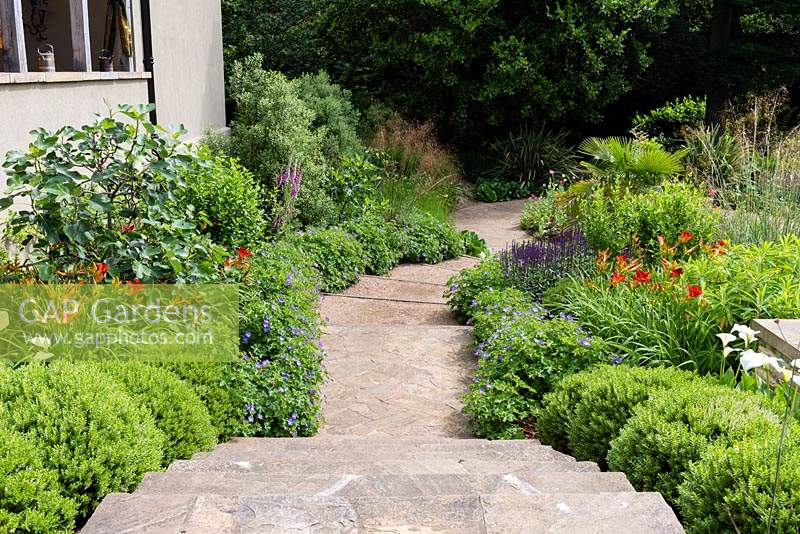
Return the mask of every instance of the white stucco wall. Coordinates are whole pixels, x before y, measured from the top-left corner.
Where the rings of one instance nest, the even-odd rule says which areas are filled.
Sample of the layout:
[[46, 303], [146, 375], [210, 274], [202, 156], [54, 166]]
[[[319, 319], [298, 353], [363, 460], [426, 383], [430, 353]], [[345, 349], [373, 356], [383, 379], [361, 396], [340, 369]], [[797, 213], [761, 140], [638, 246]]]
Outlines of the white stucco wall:
[[220, 0], [151, 0], [151, 13], [155, 62], [154, 73], [159, 123], [167, 124], [183, 123], [189, 131], [189, 137], [200, 136], [208, 128], [219, 128], [225, 126], [223, 56], [221, 6]]
[[[183, 123], [189, 131], [188, 138], [198, 138], [208, 128], [220, 128], [225, 126], [221, 15], [221, 0], [151, 0], [152, 36], [155, 61], [154, 74], [159, 123], [166, 125]], [[93, 114], [107, 110], [104, 100], [113, 105], [121, 103], [146, 103], [148, 98], [146, 79], [74, 81], [64, 82], [64, 76], [74, 80], [79, 76], [59, 72], [46, 78], [62, 79], [62, 82], [10, 83], [13, 76], [0, 72], [0, 160], [8, 150], [23, 148], [28, 144], [28, 132], [37, 127], [52, 129], [68, 124], [76, 126], [89, 122]], [[143, 72], [143, 53], [140, 2], [134, 0], [132, 18], [135, 43], [134, 58], [137, 72]], [[0, 170], [0, 185], [4, 182]]]

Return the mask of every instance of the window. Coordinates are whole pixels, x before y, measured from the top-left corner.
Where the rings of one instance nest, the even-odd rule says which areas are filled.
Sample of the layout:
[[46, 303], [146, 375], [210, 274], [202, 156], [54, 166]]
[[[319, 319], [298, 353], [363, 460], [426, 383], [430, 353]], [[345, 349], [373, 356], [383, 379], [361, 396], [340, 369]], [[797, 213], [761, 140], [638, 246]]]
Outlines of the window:
[[[0, 72], [35, 72], [43, 70], [39, 57], [53, 58], [49, 63], [56, 72], [84, 72], [110, 70], [119, 71], [133, 71], [134, 62], [131, 0], [0, 0]], [[111, 58], [102, 61], [101, 56]]]

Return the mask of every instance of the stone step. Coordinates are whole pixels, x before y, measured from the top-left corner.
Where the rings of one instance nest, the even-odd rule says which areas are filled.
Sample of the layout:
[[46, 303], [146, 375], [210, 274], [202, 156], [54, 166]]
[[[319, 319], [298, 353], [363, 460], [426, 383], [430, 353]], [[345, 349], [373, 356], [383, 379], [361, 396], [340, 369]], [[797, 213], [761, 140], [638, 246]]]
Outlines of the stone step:
[[437, 459], [462, 461], [473, 460], [493, 460], [499, 462], [514, 460], [522, 460], [534, 462], [552, 461], [557, 462], [575, 462], [572, 457], [559, 452], [547, 446], [533, 445], [525, 448], [508, 449], [486, 448], [487, 449], [465, 448], [451, 450], [446, 448], [436, 449], [412, 449], [393, 451], [389, 448], [382, 448], [374, 450], [357, 446], [350, 451], [309, 451], [275, 450], [268, 448], [236, 448], [219, 449], [194, 459], [198, 461], [241, 463], [245, 462], [266, 464], [285, 462], [326, 462], [343, 463], [360, 461], [364, 463], [397, 460], [433, 461]]
[[439, 284], [392, 279], [387, 277], [363, 276], [358, 283], [344, 291], [341, 295], [369, 298], [379, 300], [383, 299], [397, 301], [418, 302], [440, 304], [446, 304], [443, 294], [445, 288]]
[[461, 412], [461, 399], [472, 378], [476, 360], [470, 348], [472, 340], [469, 328], [448, 326], [397, 326], [374, 325], [353, 327], [327, 326], [322, 340], [327, 349], [326, 366], [331, 377], [324, 389], [324, 407], [325, 421], [321, 433], [326, 435], [381, 436], [467, 437], [466, 418]]
[[460, 268], [452, 268], [442, 264], [434, 265], [401, 265], [397, 267], [389, 273], [388, 278], [398, 280], [402, 280], [414, 282], [422, 282], [446, 286], [451, 277], [456, 276], [460, 272]]
[[369, 497], [349, 498], [333, 495], [311, 496], [216, 495], [202, 494], [112, 494], [106, 497], [83, 530], [81, 534], [164, 533], [216, 534], [305, 532], [324, 533], [424, 532], [429, 533], [554, 533], [575, 534], [648, 533], [669, 534], [683, 532], [672, 511], [658, 494], [649, 493], [619, 492], [618, 493], [570, 494], [432, 496], [403, 498]]
[[263, 473], [241, 473], [234, 477], [215, 472], [166, 472], [148, 473], [135, 493], [158, 494], [189, 493], [225, 495], [336, 495], [348, 498], [372, 496], [404, 498], [445, 495], [494, 494], [526, 495], [544, 493], [564, 493], [630, 492], [634, 490], [623, 473], [577, 472], [552, 472], [548, 473], [519, 471], [514, 473], [483, 475], [352, 475], [348, 474], [283, 476]]
[[340, 295], [323, 295], [320, 304], [320, 309], [322, 316], [327, 318], [332, 325], [345, 326], [378, 325], [459, 325], [445, 303], [411, 302]]
[[216, 461], [212, 459], [184, 460], [174, 461], [168, 468], [167, 472], [209, 472], [238, 473], [266, 473], [276, 475], [336, 475], [344, 473], [355, 475], [378, 475], [473, 474], [478, 475], [501, 474], [523, 470], [542, 473], [553, 472], [572, 472], [599, 471], [597, 465], [592, 462], [546, 460], [534, 461], [525, 459], [499, 461], [495, 459], [450, 457], [442, 455], [416, 458], [375, 460], [367, 462], [355, 460], [347, 461], [319, 460], [311, 459], [300, 462], [279, 461], [274, 462], [245, 459]]

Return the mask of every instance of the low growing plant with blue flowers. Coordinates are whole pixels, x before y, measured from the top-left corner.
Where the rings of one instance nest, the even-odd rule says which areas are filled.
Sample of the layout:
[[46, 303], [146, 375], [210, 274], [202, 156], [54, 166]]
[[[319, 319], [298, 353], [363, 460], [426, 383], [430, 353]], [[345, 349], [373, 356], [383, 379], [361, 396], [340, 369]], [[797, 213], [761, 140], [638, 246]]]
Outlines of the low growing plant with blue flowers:
[[[607, 360], [607, 347], [605, 342], [591, 333], [569, 316], [552, 316], [536, 304], [521, 310], [522, 296], [514, 294], [510, 300], [516, 304], [500, 304], [511, 289], [503, 292], [496, 291], [479, 312], [475, 312], [476, 333], [490, 334], [477, 345], [478, 369], [469, 393], [465, 397], [465, 413], [470, 414], [473, 432], [480, 437], [507, 439], [523, 438], [534, 434], [533, 421], [543, 395], [549, 391], [560, 378]], [[490, 324], [491, 328], [484, 328], [484, 322]], [[481, 302], [485, 298], [482, 294], [477, 300]]]
[[240, 293], [240, 322], [242, 361], [229, 367], [230, 378], [239, 391], [239, 420], [235, 433], [246, 436], [271, 436], [310, 435], [316, 432], [320, 422], [320, 387], [324, 379], [322, 364], [324, 354], [320, 341], [320, 319], [316, 308], [320, 289], [320, 277], [311, 264], [311, 259], [290, 244], [278, 242], [249, 258], [248, 264], [241, 266], [243, 281]]

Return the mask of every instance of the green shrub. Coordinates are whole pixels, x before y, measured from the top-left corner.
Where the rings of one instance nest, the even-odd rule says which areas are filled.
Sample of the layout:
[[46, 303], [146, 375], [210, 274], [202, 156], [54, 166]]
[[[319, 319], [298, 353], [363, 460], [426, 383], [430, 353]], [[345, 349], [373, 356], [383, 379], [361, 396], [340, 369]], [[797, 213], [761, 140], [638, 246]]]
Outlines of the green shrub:
[[607, 360], [608, 348], [602, 339], [594, 337], [570, 318], [547, 319], [544, 311], [536, 307], [523, 312], [506, 307], [495, 310], [508, 320], [477, 347], [476, 354], [479, 358], [477, 373], [469, 392], [465, 397], [465, 413], [470, 414], [473, 431], [477, 436], [493, 438], [522, 438], [526, 427], [530, 427], [543, 397], [560, 378]]
[[[125, 106], [119, 107], [107, 117], [96, 117], [95, 122], [76, 129], [68, 125], [54, 132], [37, 129], [26, 153], [10, 151], [4, 164], [9, 185], [0, 197], [0, 211], [16, 203], [21, 209], [9, 212], [7, 235], [24, 237], [18, 244], [21, 249], [29, 247], [22, 265], [43, 281], [103, 281], [117, 278], [130, 281], [136, 278], [147, 283], [170, 282], [210, 283], [217, 280], [225, 252], [198, 233], [193, 212], [172, 202], [176, 193], [184, 189], [180, 174], [201, 164], [194, 152], [180, 140], [180, 130], [172, 136], [149, 122], [148, 113], [153, 106]], [[105, 265], [104, 272], [97, 268], [101, 263]]]
[[776, 469], [777, 436], [758, 436], [728, 446], [722, 444], [706, 449], [702, 459], [690, 466], [680, 487], [678, 505], [688, 532], [695, 533], [738, 532], [752, 534], [759, 534], [767, 531], [768, 520], [772, 511], [772, 499], [774, 494], [775, 504], [771, 527], [773, 533], [794, 533], [800, 529], [800, 451], [796, 432], [786, 440], [780, 464], [780, 475], [777, 491], [773, 492]]
[[402, 262], [435, 264], [447, 259], [451, 259], [464, 254], [464, 244], [460, 234], [450, 222], [442, 222], [433, 216], [423, 212], [414, 212], [402, 218], [398, 223], [403, 235], [403, 251]]
[[487, 257], [474, 267], [461, 270], [459, 274], [450, 278], [445, 296], [451, 309], [461, 321], [465, 322], [472, 317], [474, 310], [477, 305], [477, 296], [489, 288], [502, 289], [512, 287], [505, 275], [502, 263], [495, 257]]
[[230, 369], [234, 364], [229, 364], [210, 362], [193, 362], [191, 363], [173, 363], [165, 366], [188, 384], [189, 384], [208, 410], [212, 427], [217, 431], [217, 441], [223, 441], [235, 435], [235, 429], [240, 425], [242, 408], [245, 404], [240, 384], [232, 379]]
[[45, 467], [57, 472], [63, 495], [76, 500], [79, 520], [86, 517], [107, 493], [130, 491], [138, 484], [146, 471], [159, 470], [166, 441], [163, 433], [157, 428], [152, 415], [116, 382], [108, 378], [96, 365], [65, 362], [56, 362], [50, 365], [31, 364], [12, 372], [0, 374], [0, 425], [7, 429], [19, 431], [36, 443]]
[[29, 534], [40, 533], [62, 533], [73, 532], [77, 505], [72, 499], [62, 496], [57, 473], [42, 466], [38, 444], [24, 435], [6, 428], [0, 428], [0, 532]]
[[648, 399], [658, 389], [671, 388], [691, 380], [694, 375], [675, 369], [630, 367], [626, 365], [606, 365], [587, 370], [565, 378], [543, 399], [543, 407], [536, 422], [541, 442], [565, 452], [570, 452], [582, 460], [589, 460], [604, 464], [610, 444], [630, 417], [635, 406]]
[[378, 194], [377, 189], [383, 177], [383, 170], [361, 154], [350, 154], [342, 157], [337, 166], [328, 173], [327, 180], [329, 193], [338, 208], [337, 221], [341, 223], [365, 214], [376, 203], [375, 198]]
[[323, 225], [333, 221], [335, 214], [335, 207], [325, 191], [325, 179], [326, 162], [323, 150], [327, 133], [326, 128], [314, 126], [317, 119], [316, 113], [304, 102], [299, 93], [299, 82], [276, 72], [267, 72], [262, 68], [263, 56], [256, 54], [235, 63], [229, 82], [230, 94], [236, 105], [236, 113], [231, 125], [231, 137], [229, 145], [232, 155], [237, 156], [244, 166], [252, 171], [263, 188], [267, 203], [267, 212], [272, 215], [281, 201], [275, 178], [290, 164], [299, 166], [303, 173], [303, 185], [297, 199], [298, 217], [301, 223]]
[[608, 458], [609, 469], [624, 472], [638, 491], [659, 491], [670, 504], [676, 504], [678, 487], [691, 463], [698, 461], [709, 446], [716, 443], [731, 443], [750, 436], [776, 435], [780, 427], [779, 417], [765, 406], [763, 397], [701, 382], [654, 393], [648, 401], [638, 406], [616, 439], [612, 440]]
[[375, 213], [369, 213], [345, 224], [343, 228], [357, 240], [363, 248], [367, 259], [366, 273], [374, 275], [383, 275], [387, 273], [399, 263], [402, 254], [401, 245], [402, 238], [397, 228], [392, 222], [386, 221], [382, 215]]
[[524, 204], [519, 225], [536, 239], [540, 239], [560, 233], [569, 223], [569, 217], [564, 208], [556, 204], [556, 195], [564, 189], [558, 185], [552, 184], [546, 188], [541, 196], [534, 196]]
[[682, 146], [683, 130], [688, 127], [694, 127], [704, 122], [706, 111], [705, 98], [683, 97], [667, 103], [644, 114], [637, 113], [633, 120], [633, 130], [646, 135], [657, 140], [667, 148], [676, 149]]
[[298, 78], [298, 94], [301, 99], [315, 114], [314, 127], [325, 131], [322, 148], [328, 160], [333, 160], [338, 157], [352, 152], [361, 147], [357, 132], [358, 130], [359, 114], [350, 101], [350, 92], [336, 84], [332, 84], [327, 73], [322, 70], [315, 74], [306, 74]]
[[315, 267], [321, 275], [323, 291], [333, 293], [342, 291], [357, 281], [360, 275], [364, 273], [368, 262], [364, 249], [360, 243], [344, 229], [338, 228], [311, 229], [301, 235], [290, 238], [290, 241], [309, 257]]
[[687, 230], [694, 237], [685, 244], [684, 251], [700, 242], [708, 243], [714, 241], [720, 216], [712, 206], [711, 199], [689, 184], [665, 182], [662, 187], [637, 194], [626, 194], [623, 189], [598, 187], [590, 198], [580, 204], [579, 223], [591, 248], [598, 251], [607, 250], [614, 256], [629, 250], [649, 263], [656, 263], [661, 257], [660, 235], [671, 245], [677, 243], [682, 233]]
[[217, 432], [212, 425], [208, 411], [192, 387], [166, 368], [160, 368], [134, 361], [108, 362], [100, 364], [102, 371], [110, 375], [123, 386], [131, 396], [148, 408], [154, 417], [157, 426], [168, 439], [164, 452], [163, 465], [168, 466], [174, 459], [189, 459], [194, 452], [208, 450], [215, 445]]
[[[272, 436], [313, 435], [320, 424], [320, 388], [325, 377], [322, 365], [324, 354], [320, 343], [320, 317], [317, 309], [320, 278], [309, 257], [292, 242], [278, 242], [253, 255], [240, 289], [240, 324], [242, 360], [225, 368], [225, 379], [237, 393], [238, 407], [233, 429], [238, 436]], [[337, 242], [345, 233], [338, 231], [316, 237], [323, 244], [327, 235], [332, 238], [331, 244], [339, 254], [343, 245]], [[336, 262], [333, 252], [320, 249], [317, 253], [330, 256], [325, 260]], [[337, 263], [331, 263], [327, 268], [337, 268]], [[349, 243], [356, 243], [350, 236]]]
[[226, 247], [230, 251], [241, 246], [250, 247], [263, 239], [266, 231], [260, 187], [253, 177], [251, 173], [233, 159], [220, 157], [210, 157], [207, 166], [199, 167], [187, 173], [184, 177], [186, 187], [178, 192], [177, 197], [180, 204], [184, 206], [193, 206], [201, 232], [210, 236], [213, 241]]

